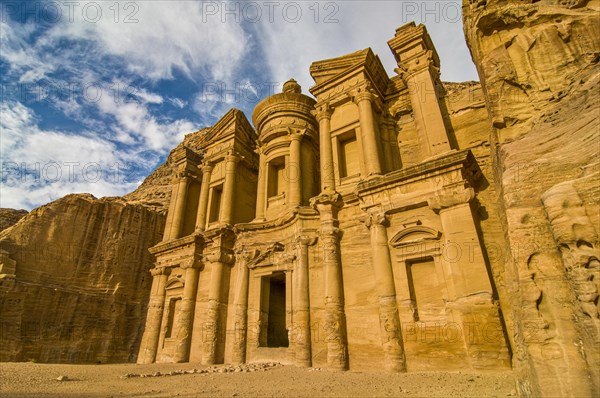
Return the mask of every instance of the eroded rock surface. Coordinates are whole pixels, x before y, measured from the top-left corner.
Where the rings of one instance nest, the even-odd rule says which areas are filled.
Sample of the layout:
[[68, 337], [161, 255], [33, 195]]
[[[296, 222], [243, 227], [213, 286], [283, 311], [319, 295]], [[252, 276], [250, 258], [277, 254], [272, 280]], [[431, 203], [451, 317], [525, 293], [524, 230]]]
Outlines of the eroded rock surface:
[[481, 77], [493, 127], [491, 144], [498, 198], [501, 205], [499, 220], [505, 239], [502, 249], [505, 264], [501, 277], [508, 282], [499, 286], [500, 297], [509, 304], [513, 327], [509, 332], [515, 349], [514, 364], [520, 379], [520, 394], [528, 395], [591, 396], [599, 392], [599, 342], [596, 291], [592, 278], [596, 271], [598, 253], [599, 165], [597, 157], [600, 144], [598, 131], [600, 96], [597, 88], [600, 80], [598, 64], [600, 49], [600, 1], [464, 1], [463, 12], [466, 38]]
[[0, 208], [0, 232], [10, 227], [15, 224], [28, 213], [26, 210], [19, 210], [8, 208]]
[[0, 359], [4, 361], [34, 360], [44, 362], [100, 362], [130, 361], [134, 356], [145, 314], [150, 283], [148, 271], [153, 259], [146, 249], [160, 239], [164, 222], [162, 215], [141, 205], [132, 205], [119, 198], [97, 199], [90, 195], [70, 195], [34, 210], [12, 228], [0, 233], [0, 261], [2, 265], [0, 277], [0, 306], [2, 314], [2, 342], [0, 350]]

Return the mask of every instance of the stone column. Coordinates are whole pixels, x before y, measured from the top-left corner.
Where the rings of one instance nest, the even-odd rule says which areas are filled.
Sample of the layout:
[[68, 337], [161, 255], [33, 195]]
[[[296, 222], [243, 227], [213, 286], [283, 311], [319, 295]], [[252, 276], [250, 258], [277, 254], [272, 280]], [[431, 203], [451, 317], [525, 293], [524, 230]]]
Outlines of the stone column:
[[155, 268], [150, 269], [153, 279], [152, 288], [150, 296], [147, 314], [146, 324], [140, 347], [141, 347], [137, 363], [146, 364], [153, 363], [156, 357], [164, 307], [165, 295], [165, 288], [168, 277], [171, 271], [171, 268]]
[[236, 286], [236, 292], [234, 300], [235, 318], [235, 329], [233, 349], [232, 362], [240, 364], [246, 362], [247, 335], [248, 315], [248, 301], [249, 279], [249, 274], [248, 261], [257, 255], [256, 251], [249, 253], [244, 253], [237, 257], [238, 267], [238, 276]]
[[175, 198], [176, 202], [172, 228], [170, 236], [171, 236], [171, 239], [176, 239], [181, 237], [183, 233], [184, 224], [185, 220], [185, 215], [187, 200], [187, 193], [189, 182], [189, 177], [183, 173], [179, 177], [177, 197]]
[[224, 270], [227, 265], [233, 262], [233, 257], [222, 254], [219, 250], [217, 252], [207, 255], [207, 259], [211, 264], [211, 274], [208, 298], [208, 305], [206, 317], [205, 327], [203, 331], [203, 350], [202, 363], [211, 365], [217, 362], [217, 351], [218, 345], [222, 342], [223, 332], [221, 329], [221, 314], [223, 305], [222, 296]]
[[200, 232], [204, 231], [206, 227], [206, 220], [208, 212], [208, 207], [209, 193], [210, 183], [212, 171], [214, 166], [209, 163], [205, 163], [202, 167], [203, 176], [201, 189], [198, 207], [195, 230]]
[[396, 140], [395, 123], [393, 117], [389, 115], [383, 119], [382, 127], [384, 138], [382, 139], [383, 145], [383, 150], [385, 161], [386, 166], [387, 164], [387, 171], [391, 171], [399, 169], [400, 165], [398, 164], [399, 156], [399, 152], [397, 148]]
[[359, 116], [362, 138], [363, 151], [368, 175], [377, 175], [382, 173], [381, 165], [378, 146], [378, 141], [374, 119], [372, 103], [374, 100], [374, 95], [366, 88], [354, 95], [354, 100], [359, 109]]
[[226, 167], [225, 172], [226, 172], [223, 191], [223, 199], [220, 216], [220, 222], [226, 224], [232, 224], [235, 207], [234, 208], [237, 174], [237, 165], [240, 159], [239, 156], [231, 154], [225, 157]]
[[411, 23], [397, 29], [395, 37], [387, 43], [394, 54], [399, 67], [397, 71], [407, 85], [416, 125], [421, 140], [422, 152], [425, 157], [436, 156], [450, 150], [451, 148], [438, 97], [439, 71], [440, 64], [438, 55], [424, 26]]
[[289, 194], [287, 202], [289, 208], [294, 208], [302, 205], [302, 183], [301, 160], [301, 142], [305, 132], [295, 132], [289, 134], [290, 140], [290, 150], [288, 170], [288, 190]]
[[264, 221], [265, 219], [266, 200], [267, 190], [267, 177], [268, 165], [265, 160], [265, 156], [262, 150], [259, 147], [259, 170], [257, 190], [256, 210], [255, 217], [255, 221]]
[[387, 216], [383, 213], [371, 214], [367, 220], [366, 225], [370, 230], [372, 255], [375, 278], [375, 283], [379, 299], [380, 330], [387, 369], [393, 372], [406, 372], [406, 366], [399, 315], [396, 302], [396, 292], [391, 258], [388, 244], [387, 223]]
[[177, 344], [173, 358], [174, 362], [179, 363], [184, 362], [188, 362], [189, 358], [192, 333], [193, 329], [198, 281], [200, 264], [196, 263], [190, 262], [181, 266], [185, 271], [184, 287], [182, 299], [178, 317], [178, 329], [176, 334]]
[[172, 180], [171, 199], [169, 205], [165, 226], [163, 236], [163, 242], [166, 242], [172, 239], [173, 223], [175, 215], [176, 204], [176, 200], [179, 187], [178, 178], [175, 176]]
[[319, 236], [320, 255], [324, 270], [325, 302], [326, 319], [325, 323], [327, 347], [327, 357], [328, 367], [333, 370], [348, 370], [348, 364], [346, 322], [344, 308], [344, 296], [341, 261], [339, 249], [339, 239], [341, 232], [338, 227], [337, 213], [343, 202], [340, 193], [331, 194], [324, 194], [312, 199], [312, 205], [319, 211], [321, 224], [321, 228]]
[[294, 284], [295, 299], [293, 303], [294, 311], [294, 322], [293, 326], [295, 341], [295, 366], [308, 367], [312, 366], [311, 338], [310, 323], [310, 305], [309, 282], [309, 251], [308, 246], [316, 243], [316, 239], [305, 236], [301, 236], [296, 240], [298, 255], [297, 268], [295, 273], [295, 286]]
[[330, 192], [335, 191], [335, 168], [330, 130], [331, 110], [327, 104], [322, 105], [317, 107], [315, 115], [319, 123], [320, 161], [321, 171], [321, 192]]

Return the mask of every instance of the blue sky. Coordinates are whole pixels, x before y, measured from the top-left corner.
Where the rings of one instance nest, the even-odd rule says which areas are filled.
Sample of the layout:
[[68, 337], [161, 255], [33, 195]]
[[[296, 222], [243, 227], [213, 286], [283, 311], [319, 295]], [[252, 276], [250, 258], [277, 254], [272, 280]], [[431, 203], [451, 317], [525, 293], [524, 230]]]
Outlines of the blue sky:
[[253, 107], [263, 98], [280, 90], [283, 82], [293, 77], [301, 84], [305, 93], [313, 83], [307, 70], [312, 62], [371, 47], [380, 57], [390, 75], [394, 74], [395, 61], [386, 44], [397, 27], [413, 20], [426, 24], [441, 57], [443, 81], [477, 80], [477, 74], [463, 37], [459, 1], [258, 1], [254, 2], [224, 1], [3, 1], [0, 5], [0, 146], [2, 178], [0, 207], [31, 209], [71, 193], [89, 192], [98, 197], [122, 195], [135, 189], [164, 159], [186, 134], [215, 123], [230, 107], [240, 108], [250, 118]]

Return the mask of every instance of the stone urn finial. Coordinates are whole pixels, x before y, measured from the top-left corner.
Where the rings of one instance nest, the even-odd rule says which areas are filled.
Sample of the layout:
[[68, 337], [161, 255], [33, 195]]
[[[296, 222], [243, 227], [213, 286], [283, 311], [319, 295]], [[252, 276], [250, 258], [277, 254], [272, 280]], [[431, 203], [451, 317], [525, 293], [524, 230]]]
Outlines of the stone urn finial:
[[283, 88], [283, 93], [295, 93], [300, 94], [301, 92], [301, 87], [297, 82], [296, 80], [292, 79], [291, 79], [284, 83]]

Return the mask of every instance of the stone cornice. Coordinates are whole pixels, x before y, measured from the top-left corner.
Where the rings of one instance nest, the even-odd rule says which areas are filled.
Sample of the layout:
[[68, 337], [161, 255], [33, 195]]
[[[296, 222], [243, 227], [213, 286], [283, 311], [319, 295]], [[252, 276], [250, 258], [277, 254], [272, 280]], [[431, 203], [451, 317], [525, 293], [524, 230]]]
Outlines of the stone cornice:
[[154, 255], [161, 254], [171, 251], [173, 251], [184, 246], [195, 244], [198, 247], [202, 247], [204, 243], [203, 235], [193, 234], [177, 239], [166, 242], [162, 242], [148, 249], [149, 252]]
[[362, 181], [357, 186], [356, 194], [359, 198], [372, 192], [387, 188], [391, 185], [400, 185], [420, 179], [426, 179], [454, 169], [458, 170], [463, 169], [464, 179], [474, 185], [480, 175], [475, 158], [470, 150], [464, 150], [462, 151], [454, 151], [411, 167], [397, 170], [380, 177]]
[[196, 152], [184, 145], [175, 149], [171, 152], [170, 156], [173, 162], [177, 163], [190, 162], [195, 165], [200, 164], [202, 160], [202, 155]]

